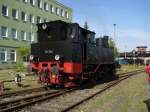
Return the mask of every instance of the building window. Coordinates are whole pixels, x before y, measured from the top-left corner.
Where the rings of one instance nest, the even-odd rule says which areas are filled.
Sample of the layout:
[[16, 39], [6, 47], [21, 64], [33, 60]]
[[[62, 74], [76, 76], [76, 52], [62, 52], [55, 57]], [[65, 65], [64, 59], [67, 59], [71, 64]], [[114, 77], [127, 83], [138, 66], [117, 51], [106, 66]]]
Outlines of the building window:
[[1, 29], [1, 37], [6, 38], [8, 37], [8, 28], [4, 26], [2, 26]]
[[44, 23], [48, 21], [47, 19], [43, 19], [43, 21]]
[[64, 16], [64, 11], [65, 10], [61, 9], [60, 13], [63, 18]]
[[53, 13], [54, 13], [55, 9], [54, 11], [54, 6], [52, 5], [50, 5], [50, 12]]
[[27, 14], [24, 12], [22, 12], [21, 15], [21, 19], [26, 22], [27, 20]]
[[12, 9], [12, 16], [14, 19], [18, 19], [18, 11], [16, 9]]
[[40, 18], [40, 23], [42, 23], [42, 18]]
[[42, 23], [42, 20], [38, 15], [37, 19], [37, 23]]
[[56, 7], [56, 15], [59, 15], [60, 13], [60, 9]]
[[42, 0], [37, 0], [38, 7], [42, 9]]
[[7, 60], [7, 53], [6, 49], [0, 48], [0, 62], [6, 62]]
[[65, 13], [65, 16], [68, 20], [69, 16], [67, 10]]
[[17, 39], [17, 30], [13, 28], [12, 31], [12, 37], [13, 39]]
[[34, 16], [32, 15], [30, 15], [29, 18], [30, 23], [33, 23], [33, 25], [35, 21], [34, 20]]
[[48, 5], [45, 1], [44, 4], [44, 10], [48, 11]]
[[9, 61], [14, 62], [16, 62], [16, 51], [14, 50], [10, 50], [9, 53], [9, 57], [10, 55], [9, 60]]
[[30, 0], [30, 4], [34, 6], [35, 4], [35, 0]]
[[37, 17], [37, 23], [40, 23], [40, 17]]
[[27, 0], [23, 0], [23, 2], [27, 3], [29, 1]]
[[35, 23], [35, 19], [33, 15], [32, 17], [32, 21], [33, 25]]
[[44, 21], [49, 22], [49, 20], [47, 19]]
[[4, 16], [8, 16], [8, 8], [6, 6], [2, 6], [2, 15]]
[[37, 4], [39, 8], [40, 6], [40, 0], [37, 0]]
[[34, 37], [33, 33], [29, 32], [29, 40], [31, 43], [34, 42]]
[[32, 23], [32, 17], [34, 16], [30, 15], [29, 16], [29, 22]]
[[26, 40], [26, 32], [22, 31], [21, 32], [21, 40]]

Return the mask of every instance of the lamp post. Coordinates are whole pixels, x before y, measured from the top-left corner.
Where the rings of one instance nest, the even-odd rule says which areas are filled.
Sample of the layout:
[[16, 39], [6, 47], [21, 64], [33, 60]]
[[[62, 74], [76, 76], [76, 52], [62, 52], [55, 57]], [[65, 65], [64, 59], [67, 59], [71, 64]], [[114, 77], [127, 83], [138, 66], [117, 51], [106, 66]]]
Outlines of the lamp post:
[[136, 50], [133, 50], [132, 52], [133, 54], [133, 58], [134, 64], [135, 66], [135, 56]]
[[113, 24], [114, 28], [114, 42], [116, 39], [116, 24]]
[[127, 46], [125, 44], [125, 60], [127, 58], [126, 51]]

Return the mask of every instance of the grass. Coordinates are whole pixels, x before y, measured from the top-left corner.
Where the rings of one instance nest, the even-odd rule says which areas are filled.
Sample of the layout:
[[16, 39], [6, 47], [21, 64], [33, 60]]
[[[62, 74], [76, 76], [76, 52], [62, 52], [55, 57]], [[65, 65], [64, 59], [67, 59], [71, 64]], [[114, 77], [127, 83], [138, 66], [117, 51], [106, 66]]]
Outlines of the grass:
[[136, 65], [121, 65], [121, 68], [117, 69], [117, 73], [121, 73], [128, 72], [136, 70], [143, 69], [144, 71], [144, 66]]
[[[22, 80], [23, 87], [18, 87], [15, 82], [8, 82], [4, 83], [4, 86], [6, 91], [17, 91], [31, 88], [41, 87], [43, 85], [39, 84], [38, 85], [37, 78], [38, 77], [32, 76], [26, 76], [28, 77], [24, 79], [26, 80]], [[33, 79], [35, 80], [30, 80]]]
[[38, 82], [38, 78], [37, 76], [29, 75], [31, 76], [27, 76], [23, 75], [26, 73], [21, 72], [17, 72], [15, 70], [9, 69], [7, 70], [0, 70], [0, 81], [12, 80], [16, 79], [15, 78], [16, 73], [17, 73], [21, 74], [22, 78], [23, 79], [25, 80], [22, 80], [23, 87], [18, 87], [14, 81], [12, 82], [5, 82], [4, 85], [6, 91], [15, 91], [27, 89], [32, 88], [40, 87], [43, 85], [38, 84], [37, 80]]
[[81, 106], [79, 110], [76, 111], [81, 112], [147, 112], [146, 104], [143, 102], [148, 99], [147, 92], [147, 81], [146, 76], [143, 72], [143, 74], [136, 76], [133, 77], [129, 79], [124, 81], [117, 86], [111, 89], [96, 97], [92, 100], [91, 100], [86, 104]]

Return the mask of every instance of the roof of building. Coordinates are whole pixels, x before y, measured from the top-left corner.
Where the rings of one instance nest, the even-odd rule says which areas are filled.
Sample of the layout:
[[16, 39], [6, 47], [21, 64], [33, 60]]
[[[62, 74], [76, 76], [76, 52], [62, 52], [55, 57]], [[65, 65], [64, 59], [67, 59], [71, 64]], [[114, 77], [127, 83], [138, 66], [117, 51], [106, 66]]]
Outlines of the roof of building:
[[147, 48], [147, 46], [138, 46], [135, 48]]
[[61, 3], [56, 0], [48, 0], [55, 3], [59, 5], [72, 11], [72, 8], [69, 7]]

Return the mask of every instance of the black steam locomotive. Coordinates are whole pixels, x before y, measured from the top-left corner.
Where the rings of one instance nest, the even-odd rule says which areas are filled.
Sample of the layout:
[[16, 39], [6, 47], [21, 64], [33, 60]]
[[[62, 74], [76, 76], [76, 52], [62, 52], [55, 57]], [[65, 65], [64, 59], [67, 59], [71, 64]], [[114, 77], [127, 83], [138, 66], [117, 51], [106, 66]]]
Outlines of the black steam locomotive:
[[33, 44], [31, 44], [31, 55], [30, 59], [31, 59], [32, 70], [34, 71], [38, 71], [39, 75], [39, 81], [47, 83], [53, 85], [62, 85], [66, 87], [70, 87], [75, 86], [80, 82], [81, 82], [86, 79], [97, 80], [105, 77], [110, 78], [114, 77], [114, 72], [115, 68], [114, 63], [114, 54], [113, 49], [109, 48], [108, 41], [108, 36], [104, 36], [103, 38], [95, 38], [95, 33], [93, 32], [80, 27], [77, 23], [68, 23], [61, 21], [51, 21], [53, 22], [42, 23], [37, 25], [38, 27], [38, 33], [37, 31], [38, 38], [38, 42]]

